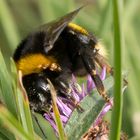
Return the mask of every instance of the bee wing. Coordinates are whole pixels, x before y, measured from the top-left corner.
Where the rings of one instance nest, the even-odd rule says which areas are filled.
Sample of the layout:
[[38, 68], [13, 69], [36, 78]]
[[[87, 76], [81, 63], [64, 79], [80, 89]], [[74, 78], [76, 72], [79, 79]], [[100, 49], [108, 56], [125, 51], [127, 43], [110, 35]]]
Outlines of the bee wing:
[[46, 34], [44, 44], [45, 51], [47, 52], [53, 48], [53, 45], [58, 38], [61, 33], [68, 24], [78, 13], [83, 7], [81, 7], [71, 12], [56, 20], [46, 24], [42, 26], [41, 25], [40, 31], [41, 31]]

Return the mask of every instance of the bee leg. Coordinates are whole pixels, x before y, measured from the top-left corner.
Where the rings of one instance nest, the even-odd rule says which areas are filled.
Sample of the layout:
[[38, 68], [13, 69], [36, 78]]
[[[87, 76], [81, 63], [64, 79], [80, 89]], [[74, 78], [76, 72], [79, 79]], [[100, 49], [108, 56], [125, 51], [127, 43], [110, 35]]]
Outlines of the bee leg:
[[84, 112], [84, 110], [80, 105], [75, 99], [74, 97], [70, 97], [73, 103], [73, 104], [75, 107], [76, 108], [81, 112]]
[[58, 93], [62, 94], [61, 95], [66, 97], [74, 101], [74, 98], [72, 96], [72, 91], [68, 83], [68, 81], [67, 81], [61, 77], [58, 77], [57, 79], [56, 77], [55, 84], [57, 88]]
[[104, 56], [103, 56], [98, 53], [95, 54], [95, 59], [98, 64], [99, 64], [101, 68], [106, 67], [107, 71], [107, 73], [111, 73], [109, 74], [113, 75], [113, 69], [109, 64]]
[[[105, 57], [104, 57], [98, 53], [96, 54], [95, 55], [95, 59], [98, 64], [99, 64], [101, 68], [106, 67], [107, 71], [107, 73], [110, 73], [113, 77], [114, 73], [114, 70], [108, 63]], [[124, 86], [128, 85], [128, 81], [124, 78], [123, 77]]]
[[58, 91], [60, 91], [61, 94], [62, 92], [65, 96], [65, 93], [67, 97], [70, 93], [71, 95], [71, 90], [69, 86], [69, 84], [67, 80], [67, 79], [64, 74], [62, 75], [61, 73], [61, 76], [57, 77], [54, 82], [56, 86]]
[[86, 69], [91, 76], [96, 86], [97, 90], [101, 96], [105, 99], [106, 102], [109, 102], [110, 100], [106, 93], [106, 91], [104, 87], [103, 83], [96, 71], [94, 60], [96, 59], [92, 56], [92, 58], [90, 55], [86, 55], [86, 53], [83, 53], [81, 56]]
[[70, 99], [75, 107], [81, 112], [85, 111], [83, 109], [78, 103], [74, 97], [73, 97], [71, 88], [70, 88], [67, 80], [63, 80], [65, 79], [61, 77], [61, 76], [57, 78], [56, 77], [55, 83], [57, 86], [57, 90], [60, 91], [60, 94], [65, 96]]

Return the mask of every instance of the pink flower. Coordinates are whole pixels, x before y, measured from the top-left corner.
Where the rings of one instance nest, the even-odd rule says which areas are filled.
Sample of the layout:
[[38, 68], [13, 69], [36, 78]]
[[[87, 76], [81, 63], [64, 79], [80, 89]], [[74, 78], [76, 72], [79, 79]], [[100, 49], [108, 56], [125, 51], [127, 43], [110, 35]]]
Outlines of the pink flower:
[[[87, 76], [87, 80], [86, 87], [84, 83], [80, 86], [77, 81], [76, 77], [73, 74], [72, 76], [72, 80], [70, 84], [71, 90], [72, 88], [72, 95], [73, 97], [77, 102], [78, 103], [86, 96], [92, 92], [92, 91], [95, 87], [95, 85], [90, 75]], [[58, 96], [57, 99], [57, 103], [60, 114], [60, 117], [62, 121], [64, 126], [65, 126], [69, 119], [71, 115], [71, 114], [75, 108], [75, 105], [70, 99]], [[52, 110], [50, 113], [45, 113], [44, 116], [45, 117], [48, 122], [49, 120], [49, 122], [56, 132], [57, 132], [57, 128], [54, 120], [54, 114]], [[95, 123], [96, 125], [100, 119], [108, 110], [109, 106], [107, 105], [103, 110], [98, 118]], [[105, 66], [102, 70], [102, 71], [100, 75], [101, 80], [104, 80], [106, 76], [106, 70]]]

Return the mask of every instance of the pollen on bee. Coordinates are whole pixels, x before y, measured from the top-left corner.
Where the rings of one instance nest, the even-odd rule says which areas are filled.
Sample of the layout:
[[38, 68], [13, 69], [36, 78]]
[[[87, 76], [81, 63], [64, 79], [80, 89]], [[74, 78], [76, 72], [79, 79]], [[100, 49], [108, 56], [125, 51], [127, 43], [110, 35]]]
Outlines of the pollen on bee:
[[50, 56], [47, 56], [47, 57], [41, 54], [31, 54], [33, 55], [28, 55], [22, 58], [17, 62], [16, 63], [18, 70], [21, 70], [23, 74], [23, 75], [27, 75], [33, 73], [38, 73], [44, 69], [45, 69], [52, 66], [53, 63], [56, 63], [56, 60]]
[[50, 68], [51, 71], [61, 71], [61, 70], [60, 66], [56, 63], [52, 63], [49, 68]]
[[96, 73], [97, 75], [96, 70], [92, 70], [92, 75], [96, 75]]

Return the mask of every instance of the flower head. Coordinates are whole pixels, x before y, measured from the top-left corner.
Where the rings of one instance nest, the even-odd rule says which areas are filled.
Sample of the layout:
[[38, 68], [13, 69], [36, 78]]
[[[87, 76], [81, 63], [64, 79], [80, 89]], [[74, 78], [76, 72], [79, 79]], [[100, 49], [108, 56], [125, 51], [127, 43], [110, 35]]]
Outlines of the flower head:
[[[85, 85], [83, 82], [81, 86], [80, 86], [77, 81], [76, 77], [73, 75], [72, 74], [72, 79], [70, 83], [70, 87], [72, 91], [72, 96], [78, 104], [85, 96], [86, 96], [92, 92], [92, 91], [95, 87], [95, 85], [90, 75], [87, 76], [87, 82]], [[65, 126], [69, 119], [72, 113], [75, 108], [75, 105], [73, 101], [68, 98], [63, 97], [59, 96], [57, 98], [57, 105], [60, 113], [60, 117], [64, 126]], [[47, 120], [49, 121], [51, 125], [57, 133], [57, 128], [55, 122], [54, 115], [53, 111], [48, 112], [50, 113], [45, 113], [44, 116], [46, 119]], [[101, 80], [104, 80], [106, 75], [106, 70], [105, 66], [102, 70], [102, 71], [100, 75]], [[96, 121], [96, 125], [100, 119], [103, 115], [105, 111], [105, 109], [101, 115], [100, 115]]]

